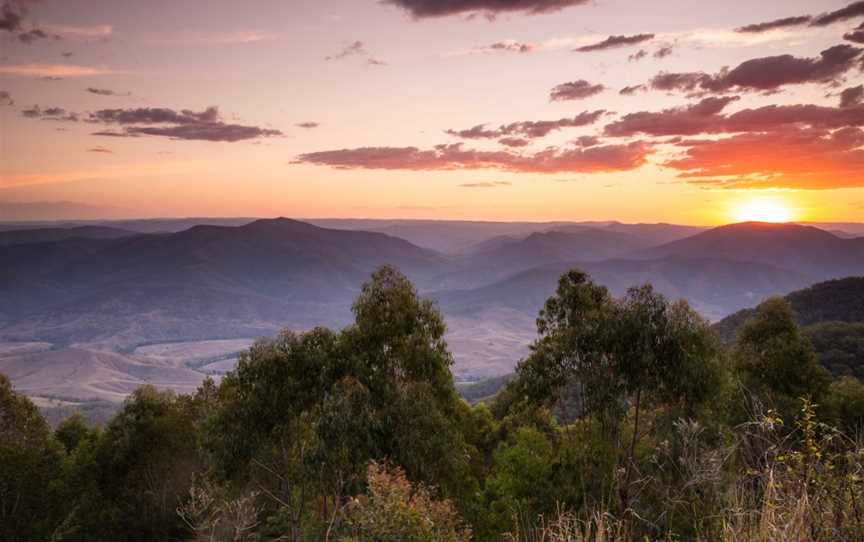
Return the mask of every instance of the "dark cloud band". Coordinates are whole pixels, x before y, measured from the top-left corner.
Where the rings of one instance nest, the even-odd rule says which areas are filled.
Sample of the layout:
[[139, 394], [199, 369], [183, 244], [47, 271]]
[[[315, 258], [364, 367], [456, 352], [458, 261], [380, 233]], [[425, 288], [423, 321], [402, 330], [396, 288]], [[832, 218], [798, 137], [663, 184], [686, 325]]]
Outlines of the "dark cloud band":
[[613, 35], [600, 42], [576, 48], [574, 52], [591, 52], [629, 46], [635, 45], [650, 40], [654, 38], [654, 34], [650, 34], [646, 33], [629, 36], [619, 35]]
[[590, 0], [381, 0], [381, 3], [392, 5], [403, 9], [412, 17], [416, 19], [461, 15], [483, 14], [489, 17], [508, 12], [521, 12], [532, 15], [556, 12], [569, 7], [587, 4]]

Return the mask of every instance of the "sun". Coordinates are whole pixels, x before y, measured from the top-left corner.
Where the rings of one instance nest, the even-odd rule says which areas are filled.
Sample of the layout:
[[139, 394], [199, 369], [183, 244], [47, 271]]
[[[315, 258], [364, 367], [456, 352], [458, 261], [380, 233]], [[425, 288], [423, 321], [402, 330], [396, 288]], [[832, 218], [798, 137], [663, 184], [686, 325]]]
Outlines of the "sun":
[[733, 218], [738, 222], [749, 222], [753, 221], [779, 223], [792, 221], [794, 217], [794, 213], [787, 203], [780, 199], [768, 198], [760, 198], [746, 201], [733, 210]]

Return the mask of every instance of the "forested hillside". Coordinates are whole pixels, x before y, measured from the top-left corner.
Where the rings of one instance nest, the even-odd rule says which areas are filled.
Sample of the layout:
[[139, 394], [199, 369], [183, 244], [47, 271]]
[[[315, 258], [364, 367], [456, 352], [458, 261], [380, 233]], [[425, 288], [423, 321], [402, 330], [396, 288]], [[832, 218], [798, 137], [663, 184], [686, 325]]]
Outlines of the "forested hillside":
[[[808, 288], [790, 293], [785, 298], [793, 309], [796, 322], [803, 327], [803, 332], [811, 341], [822, 365], [828, 369], [836, 376], [849, 375], [864, 378], [864, 277], [848, 277], [815, 284]], [[741, 325], [755, 314], [755, 309], [745, 309], [727, 317], [715, 324], [715, 328], [723, 340], [729, 344], [733, 341]]]
[[218, 382], [208, 380], [191, 394], [180, 395], [146, 386], [134, 391], [107, 425], [94, 427], [75, 414], [51, 428], [34, 405], [0, 375], [0, 540], [115, 541], [127, 540], [408, 542], [697, 540], [701, 541], [862, 540], [864, 450], [854, 436], [864, 420], [864, 385], [854, 378], [833, 379], [819, 364], [810, 342], [796, 324], [790, 303], [777, 297], [766, 300], [741, 325], [736, 342], [725, 349], [712, 327], [684, 302], [671, 302], [648, 285], [631, 288], [618, 298], [578, 269], [566, 271], [538, 316], [536, 341], [500, 394], [473, 407], [458, 397], [451, 373], [452, 358], [444, 340], [445, 322], [433, 303], [418, 296], [412, 284], [393, 267], [382, 267], [364, 285], [353, 306], [354, 322], [340, 332], [320, 327], [304, 333], [285, 332], [245, 350], [235, 370]]

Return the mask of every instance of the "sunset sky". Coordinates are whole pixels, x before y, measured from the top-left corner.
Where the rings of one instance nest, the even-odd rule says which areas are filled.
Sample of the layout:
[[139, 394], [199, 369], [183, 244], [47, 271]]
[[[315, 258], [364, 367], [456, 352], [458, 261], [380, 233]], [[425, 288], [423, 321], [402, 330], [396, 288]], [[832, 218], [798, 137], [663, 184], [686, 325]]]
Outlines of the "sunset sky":
[[569, 220], [607, 219], [715, 224], [750, 218], [864, 222], [864, 2], [817, 0], [726, 1], [662, 0], [308, 0], [11, 0], [0, 9], [0, 220], [192, 216], [251, 216]]

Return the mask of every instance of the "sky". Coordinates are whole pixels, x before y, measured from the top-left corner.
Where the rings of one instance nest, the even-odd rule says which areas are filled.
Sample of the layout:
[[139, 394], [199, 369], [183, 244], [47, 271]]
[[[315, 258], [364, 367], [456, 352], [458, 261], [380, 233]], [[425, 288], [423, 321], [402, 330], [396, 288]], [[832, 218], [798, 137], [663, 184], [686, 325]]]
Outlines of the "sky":
[[864, 2], [823, 0], [709, 1], [685, 0], [306, 0], [0, 0], [0, 220], [201, 216], [411, 218], [548, 221], [609, 220], [715, 225], [745, 219], [864, 222]]

